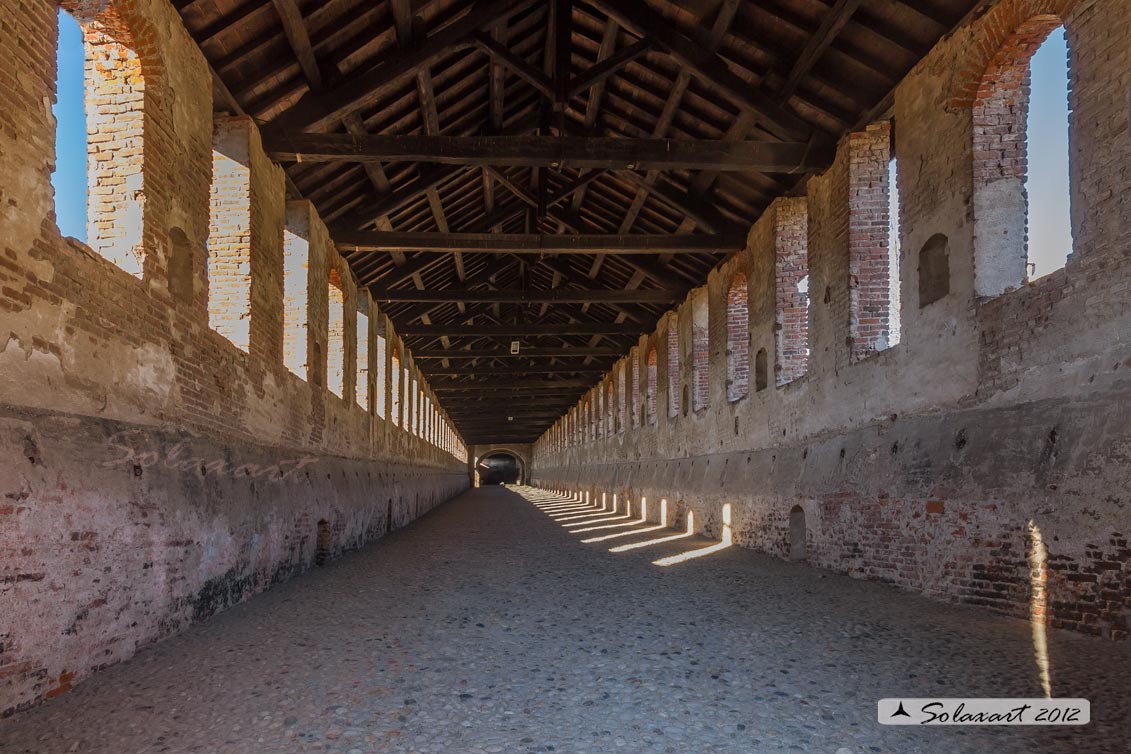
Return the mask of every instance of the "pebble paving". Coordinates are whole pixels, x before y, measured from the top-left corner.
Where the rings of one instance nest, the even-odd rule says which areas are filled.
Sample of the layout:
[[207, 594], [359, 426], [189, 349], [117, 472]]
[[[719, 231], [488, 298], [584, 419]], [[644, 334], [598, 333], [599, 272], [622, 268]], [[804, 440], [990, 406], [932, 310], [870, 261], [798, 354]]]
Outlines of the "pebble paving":
[[[1098, 754], [1131, 752], [1131, 653], [1125, 645], [1054, 631], [1048, 636], [1054, 695], [1090, 698], [1093, 723], [1082, 727], [889, 727], [876, 724], [876, 700], [882, 697], [1040, 697], [1041, 689], [1029, 623], [951, 605], [695, 537], [626, 519], [623, 513], [594, 514], [557, 495], [527, 487], [474, 489], [398, 532], [282, 585], [86, 680], [68, 694], [0, 722], [2, 754], [193, 752], [245, 754], [304, 752], [436, 754], [826, 753], [831, 754]], [[663, 567], [654, 561], [699, 550], [704, 555]], [[614, 548], [655, 539], [666, 541], [611, 553]]]

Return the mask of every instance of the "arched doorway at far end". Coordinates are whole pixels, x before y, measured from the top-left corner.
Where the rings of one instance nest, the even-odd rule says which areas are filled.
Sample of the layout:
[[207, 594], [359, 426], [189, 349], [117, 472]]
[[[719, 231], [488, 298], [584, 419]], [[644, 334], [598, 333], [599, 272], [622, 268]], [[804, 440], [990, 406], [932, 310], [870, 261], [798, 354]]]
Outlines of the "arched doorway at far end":
[[526, 470], [522, 459], [515, 454], [504, 451], [494, 451], [480, 457], [476, 464], [476, 472], [480, 486], [525, 484]]

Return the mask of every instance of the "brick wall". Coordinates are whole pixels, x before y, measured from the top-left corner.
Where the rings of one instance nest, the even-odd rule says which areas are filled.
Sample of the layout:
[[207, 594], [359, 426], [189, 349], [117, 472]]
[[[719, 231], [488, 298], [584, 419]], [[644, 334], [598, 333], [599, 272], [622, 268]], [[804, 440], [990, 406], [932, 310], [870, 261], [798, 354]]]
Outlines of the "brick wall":
[[[876, 219], [888, 165], [882, 126], [841, 141], [831, 168], [807, 182], [804, 196], [771, 206], [750, 231], [746, 250], [718, 267], [705, 284], [662, 321], [688, 320], [699, 295], [710, 299], [712, 358], [723, 351], [726, 329], [718, 326], [732, 279], [742, 271], [750, 275], [752, 348], [783, 351], [771, 333], [777, 323], [775, 267], [782, 235], [775, 226], [790, 208], [806, 209], [810, 285], [808, 369], [802, 376], [705, 412], [672, 415], [623, 435], [590, 445], [534, 443], [533, 479], [544, 487], [629, 500], [667, 500], [674, 526], [693, 514], [697, 531], [720, 537], [723, 506], [731, 505], [735, 543], [788, 557], [791, 511], [804, 515], [807, 560], [821, 567], [1029, 620], [1033, 596], [1048, 596], [1044, 619], [1052, 626], [1127, 642], [1131, 575], [1126, 519], [1131, 387], [1131, 309], [1126, 294], [1131, 278], [1125, 252], [1131, 232], [1131, 205], [1126, 202], [1131, 149], [1126, 93], [1131, 86], [1131, 5], [1123, 3], [1002, 0], [942, 41], [896, 89], [893, 114], [899, 129], [901, 240], [915, 251], [940, 235], [946, 238], [949, 278], [945, 294], [928, 306], [903, 308], [901, 343], [879, 351], [879, 338], [862, 339], [854, 317], [864, 299], [852, 278], [868, 268], [886, 282], [887, 222]], [[1064, 269], [988, 299], [977, 288], [979, 223], [977, 200], [975, 96], [983, 74], [1003, 43], [1031, 19], [1053, 13], [1066, 25], [1070, 50], [1070, 166], [1074, 252]], [[913, 262], [898, 270], [903, 291], [918, 291], [920, 271]], [[866, 233], [852, 227], [858, 207], [869, 209]], [[1044, 575], [1031, 565], [1036, 549], [1048, 553]], [[852, 265], [853, 254], [864, 250], [873, 266]], [[724, 381], [711, 378], [712, 395], [724, 395]], [[641, 342], [665, 343], [662, 327]], [[874, 311], [889, 301], [885, 289]]]
[[[330, 399], [326, 387], [328, 270], [342, 264], [317, 216], [308, 210], [307, 269], [288, 263], [304, 252], [283, 235], [287, 212], [281, 171], [265, 157], [250, 119], [211, 120], [211, 74], [172, 6], [162, 0], [67, 3], [82, 23], [119, 43], [127, 30], [144, 79], [116, 93], [95, 89], [106, 123], [93, 128], [100, 157], [94, 222], [106, 211], [115, 221], [91, 246], [61, 236], [55, 223], [50, 176], [55, 157], [52, 119], [57, 5], [43, 0], [0, 0], [0, 93], [6, 105], [0, 112], [0, 224], [0, 425], [0, 491], [11, 504], [0, 505], [0, 631], [0, 714], [58, 692], [92, 672], [312, 564], [317, 521], [330, 523], [332, 553], [381, 535], [389, 513], [400, 526], [467, 485], [466, 464], [359, 408], [354, 401]], [[287, 334], [303, 292], [288, 273], [307, 278], [306, 349]], [[233, 175], [217, 170], [217, 195], [210, 193], [214, 137], [228, 149]], [[143, 91], [142, 156], [114, 139], [137, 139], [136, 95]], [[121, 219], [117, 192], [141, 205], [142, 218]], [[344, 333], [346, 359], [355, 359], [355, 319], [350, 316]], [[356, 312], [356, 284], [343, 276], [344, 300]], [[242, 223], [229, 225], [213, 208], [238, 210]], [[173, 249], [188, 255], [187, 274], [173, 265]], [[142, 228], [139, 243], [116, 231]]]

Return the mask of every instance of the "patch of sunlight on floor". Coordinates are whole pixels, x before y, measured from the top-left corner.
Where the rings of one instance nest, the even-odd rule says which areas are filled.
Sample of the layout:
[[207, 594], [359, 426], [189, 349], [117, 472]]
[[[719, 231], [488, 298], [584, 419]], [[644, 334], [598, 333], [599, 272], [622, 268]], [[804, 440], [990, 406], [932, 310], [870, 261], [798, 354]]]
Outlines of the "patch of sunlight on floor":
[[654, 565], [665, 567], [685, 562], [690, 560], [707, 556], [731, 547], [733, 539], [731, 504], [727, 503], [722, 507], [722, 514], [723, 528], [721, 541], [717, 544], [683, 553], [678, 555], [662, 558], [653, 562]]
[[[581, 540], [582, 543], [593, 543], [605, 541], [613, 539], [651, 532], [666, 529], [665, 525], [659, 525], [599, 536]], [[639, 524], [631, 524], [635, 526]]]
[[1047, 551], [1040, 528], [1031, 519], [1028, 523], [1030, 538], [1029, 558], [1030, 576], [1030, 619], [1035, 659], [1042, 688], [1046, 698], [1051, 698], [1051, 673], [1046, 628], [1047, 606]]
[[694, 512], [688, 512], [688, 524], [686, 532], [665, 537], [613, 547], [609, 551], [615, 553], [625, 552], [645, 547], [652, 546], [693, 536], [695, 532], [694, 527]]

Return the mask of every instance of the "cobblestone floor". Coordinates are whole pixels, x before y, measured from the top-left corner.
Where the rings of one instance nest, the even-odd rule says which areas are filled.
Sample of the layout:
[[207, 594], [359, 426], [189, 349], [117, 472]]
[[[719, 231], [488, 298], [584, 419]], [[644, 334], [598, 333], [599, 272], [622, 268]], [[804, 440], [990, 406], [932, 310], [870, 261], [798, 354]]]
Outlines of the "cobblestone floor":
[[599, 522], [539, 490], [489, 488], [471, 491], [402, 531], [279, 587], [91, 678], [64, 696], [0, 723], [0, 752], [71, 752], [404, 752], [456, 754], [487, 752], [630, 753], [793, 752], [839, 754], [1095, 754], [1131, 751], [1131, 658], [1126, 646], [1051, 631], [1050, 652], [1054, 695], [1090, 697], [1094, 722], [1085, 728], [890, 728], [875, 723], [876, 699], [888, 696], [1041, 696], [1029, 625], [729, 547], [665, 567], [653, 561], [712, 546], [695, 536], [617, 552], [609, 549], [679, 534], [639, 524], [609, 529], [632, 521], [612, 515]]

